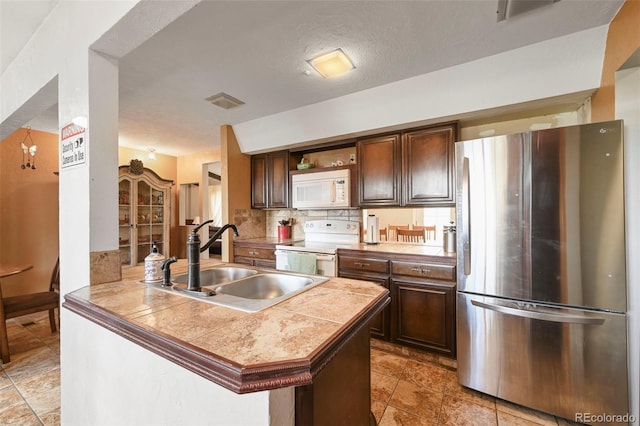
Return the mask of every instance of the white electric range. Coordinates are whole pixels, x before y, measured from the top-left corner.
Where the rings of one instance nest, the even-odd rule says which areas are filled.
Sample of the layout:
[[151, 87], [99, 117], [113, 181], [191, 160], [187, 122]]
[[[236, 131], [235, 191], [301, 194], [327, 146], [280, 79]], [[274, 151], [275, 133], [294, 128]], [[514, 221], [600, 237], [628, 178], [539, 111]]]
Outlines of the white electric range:
[[360, 225], [359, 221], [335, 220], [310, 220], [304, 223], [305, 240], [291, 245], [276, 245], [276, 268], [280, 270], [291, 270], [289, 263], [289, 253], [307, 253], [315, 255], [317, 274], [332, 277], [337, 276], [338, 265], [336, 252], [338, 248], [348, 248], [360, 242]]

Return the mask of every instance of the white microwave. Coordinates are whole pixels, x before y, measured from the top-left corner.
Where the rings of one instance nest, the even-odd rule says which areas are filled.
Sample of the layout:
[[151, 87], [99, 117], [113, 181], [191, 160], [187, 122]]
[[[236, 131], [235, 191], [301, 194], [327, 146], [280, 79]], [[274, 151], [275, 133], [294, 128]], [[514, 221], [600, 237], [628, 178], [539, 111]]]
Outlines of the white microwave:
[[350, 169], [339, 169], [337, 170], [309, 172], [291, 175], [292, 197], [292, 207], [299, 209], [321, 209], [344, 208], [350, 207]]

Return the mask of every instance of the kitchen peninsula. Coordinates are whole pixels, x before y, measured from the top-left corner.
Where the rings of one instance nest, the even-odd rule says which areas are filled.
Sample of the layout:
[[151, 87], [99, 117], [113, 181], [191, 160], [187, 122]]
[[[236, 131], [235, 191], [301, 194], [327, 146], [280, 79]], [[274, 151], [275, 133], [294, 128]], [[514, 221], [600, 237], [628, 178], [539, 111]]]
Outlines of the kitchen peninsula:
[[[144, 272], [142, 266], [123, 269], [122, 281], [81, 288], [65, 296], [65, 326], [73, 330], [73, 350], [64, 354], [75, 362], [68, 381], [62, 390], [63, 407], [68, 407], [64, 418], [72, 424], [223, 424], [227, 425], [368, 424], [370, 408], [369, 335], [368, 324], [389, 302], [388, 290], [374, 284], [357, 280], [334, 278], [267, 309], [254, 313], [248, 313], [215, 305], [138, 283]], [[172, 266], [173, 275], [186, 271], [186, 261], [182, 260]], [[221, 262], [202, 261], [203, 270]]]

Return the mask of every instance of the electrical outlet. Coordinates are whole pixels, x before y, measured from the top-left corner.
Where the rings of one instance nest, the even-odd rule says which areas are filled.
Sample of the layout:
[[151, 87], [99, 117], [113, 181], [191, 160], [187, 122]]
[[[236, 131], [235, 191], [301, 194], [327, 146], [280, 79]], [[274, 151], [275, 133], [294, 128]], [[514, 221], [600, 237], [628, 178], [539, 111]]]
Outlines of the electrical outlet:
[[356, 155], [352, 153], [353, 154], [350, 154], [349, 158], [349, 162], [352, 164], [354, 164], [356, 159]]

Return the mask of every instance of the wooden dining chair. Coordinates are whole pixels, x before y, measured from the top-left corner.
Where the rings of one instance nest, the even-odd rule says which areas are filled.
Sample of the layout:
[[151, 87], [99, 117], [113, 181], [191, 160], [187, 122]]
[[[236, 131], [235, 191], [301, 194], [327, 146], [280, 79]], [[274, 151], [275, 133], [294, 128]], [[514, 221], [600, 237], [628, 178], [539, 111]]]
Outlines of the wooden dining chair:
[[413, 228], [411, 229], [417, 230], [421, 230], [425, 231], [425, 239], [428, 240], [435, 240], [436, 238], [436, 225], [428, 226], [421, 226], [415, 225], [411, 227]]
[[396, 231], [400, 229], [404, 230], [408, 230], [409, 229], [409, 225], [388, 225], [387, 228], [387, 240], [390, 241], [397, 240], [397, 236]]
[[51, 333], [57, 332], [55, 309], [59, 307], [59, 288], [60, 280], [59, 257], [55, 265], [51, 278], [48, 291], [39, 292], [22, 295], [3, 298], [0, 286], [0, 344], [2, 363], [9, 363], [10, 359], [6, 320], [17, 317], [37, 312], [48, 310]]
[[398, 229], [396, 232], [397, 241], [402, 242], [425, 243], [425, 230], [418, 230], [414, 229], [412, 230], [408, 230]]

